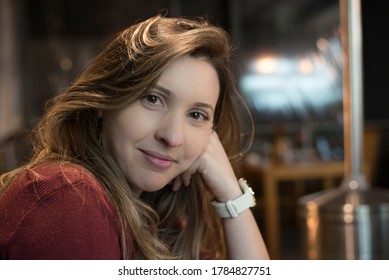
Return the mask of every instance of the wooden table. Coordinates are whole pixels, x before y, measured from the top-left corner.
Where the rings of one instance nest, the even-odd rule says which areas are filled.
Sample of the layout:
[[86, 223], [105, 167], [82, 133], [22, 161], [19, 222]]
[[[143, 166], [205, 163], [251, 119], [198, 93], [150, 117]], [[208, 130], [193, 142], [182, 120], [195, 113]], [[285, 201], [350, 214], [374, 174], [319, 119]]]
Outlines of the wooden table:
[[319, 161], [315, 162], [305, 162], [289, 164], [271, 164], [252, 166], [251, 168], [255, 167], [262, 175], [263, 181], [264, 197], [266, 242], [271, 259], [279, 259], [280, 255], [280, 225], [279, 202], [278, 186], [280, 181], [300, 181], [311, 179], [319, 179], [323, 180], [323, 188], [328, 188], [335, 187], [334, 183], [334, 179], [344, 177], [344, 165], [343, 161]]

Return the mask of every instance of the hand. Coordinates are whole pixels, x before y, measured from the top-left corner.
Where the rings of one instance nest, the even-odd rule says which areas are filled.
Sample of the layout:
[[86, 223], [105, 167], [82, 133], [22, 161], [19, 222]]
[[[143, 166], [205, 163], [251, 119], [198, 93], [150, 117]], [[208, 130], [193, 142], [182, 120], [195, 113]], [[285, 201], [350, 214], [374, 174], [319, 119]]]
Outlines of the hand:
[[203, 152], [188, 169], [173, 180], [173, 190], [177, 190], [183, 185], [188, 186], [190, 183], [191, 176], [196, 173], [200, 174], [204, 182], [208, 189], [215, 198], [218, 201], [222, 202], [239, 197], [242, 193], [237, 180], [235, 174], [224, 149], [216, 132], [213, 132], [210, 136], [209, 140]]

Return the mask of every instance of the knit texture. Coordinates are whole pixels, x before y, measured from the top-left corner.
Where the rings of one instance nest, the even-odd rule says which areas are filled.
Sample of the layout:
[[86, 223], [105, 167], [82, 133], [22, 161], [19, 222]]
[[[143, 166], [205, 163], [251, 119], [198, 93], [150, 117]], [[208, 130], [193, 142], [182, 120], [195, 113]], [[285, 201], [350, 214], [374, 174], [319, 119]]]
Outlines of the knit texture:
[[121, 259], [120, 236], [120, 227], [116, 210], [100, 183], [85, 169], [80, 166], [72, 164], [46, 163], [38, 166], [32, 170], [25, 172], [16, 178], [0, 199], [0, 259], [45, 259], [69, 260], [88, 259], [92, 260], [103, 259]]

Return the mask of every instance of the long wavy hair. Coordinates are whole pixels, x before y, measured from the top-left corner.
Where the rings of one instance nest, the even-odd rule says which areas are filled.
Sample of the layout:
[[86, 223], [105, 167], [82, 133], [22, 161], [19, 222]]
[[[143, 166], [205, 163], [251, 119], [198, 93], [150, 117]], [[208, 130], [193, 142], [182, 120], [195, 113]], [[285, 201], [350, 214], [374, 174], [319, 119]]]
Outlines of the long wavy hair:
[[50, 161], [70, 162], [81, 165], [91, 172], [102, 184], [117, 210], [120, 221], [123, 259], [200, 259], [203, 247], [215, 258], [227, 258], [221, 222], [209, 202], [212, 198], [203, 185], [200, 177], [192, 178], [191, 187], [174, 192], [168, 187], [154, 193], [145, 193], [140, 197], [133, 193], [121, 170], [99, 141], [101, 134], [98, 111], [119, 111], [137, 100], [154, 85], [169, 63], [180, 57], [187, 56], [204, 58], [212, 64], [218, 73], [220, 85], [220, 92], [214, 119], [214, 127], [236, 172], [242, 152], [248, 149], [252, 139], [252, 122], [250, 114], [241, 96], [237, 91], [231, 66], [231, 58], [232, 50], [228, 34], [221, 28], [212, 25], [204, 19], [170, 18], [159, 15], [135, 24], [117, 34], [113, 39], [87, 66], [81, 74], [65, 92], [53, 98], [48, 104], [47, 110], [36, 129], [33, 156], [30, 162], [24, 166], [1, 176], [0, 196], [4, 192], [16, 175], [43, 162]]

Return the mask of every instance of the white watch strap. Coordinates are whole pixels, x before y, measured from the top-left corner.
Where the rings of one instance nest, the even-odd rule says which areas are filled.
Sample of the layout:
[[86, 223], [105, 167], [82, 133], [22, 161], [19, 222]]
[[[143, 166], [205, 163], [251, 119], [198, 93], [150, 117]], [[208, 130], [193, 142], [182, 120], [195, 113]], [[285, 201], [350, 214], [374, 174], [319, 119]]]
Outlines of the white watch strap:
[[254, 197], [254, 193], [247, 183], [245, 179], [241, 178], [239, 181], [239, 185], [243, 191], [243, 195], [238, 198], [233, 200], [229, 200], [223, 203], [214, 200], [211, 202], [219, 216], [223, 218], [237, 217], [240, 213], [247, 209], [256, 205], [255, 199]]

